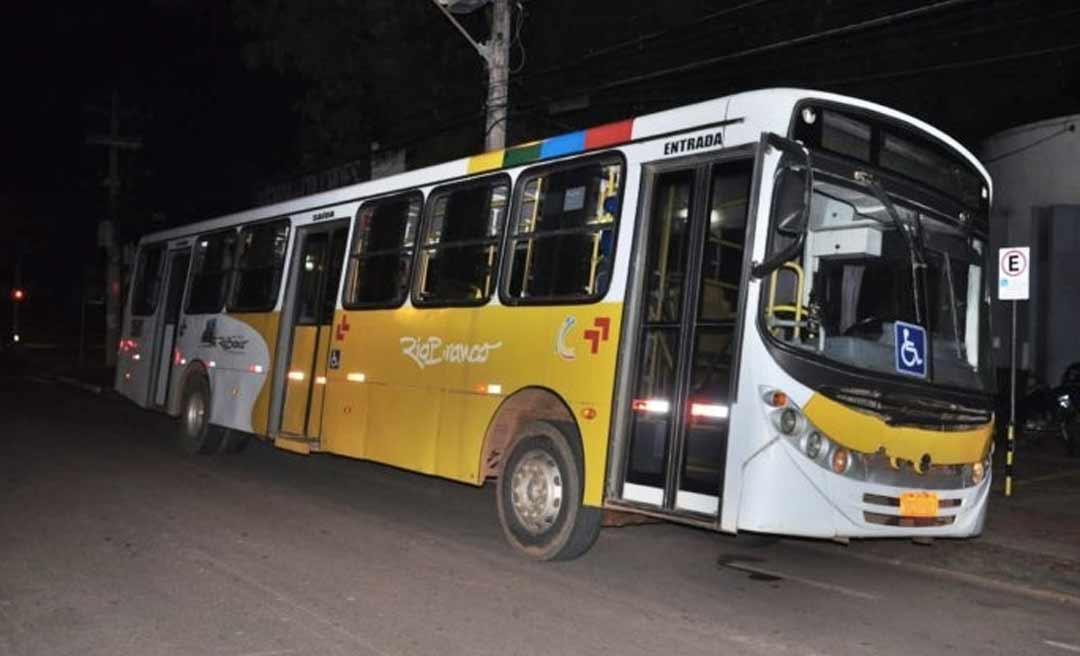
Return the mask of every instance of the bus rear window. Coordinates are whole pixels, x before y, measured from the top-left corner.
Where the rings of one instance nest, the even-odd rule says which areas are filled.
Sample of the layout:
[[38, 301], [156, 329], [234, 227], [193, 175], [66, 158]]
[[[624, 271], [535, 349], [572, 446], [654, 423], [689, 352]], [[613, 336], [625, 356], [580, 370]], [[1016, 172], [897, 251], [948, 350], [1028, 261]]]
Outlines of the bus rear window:
[[244, 227], [240, 233], [238, 261], [235, 279], [228, 308], [233, 311], [262, 312], [272, 310], [276, 303], [282, 275], [290, 225], [288, 219]]
[[491, 298], [497, 269], [499, 242], [509, 199], [509, 185], [506, 176], [495, 178], [443, 191], [436, 191], [429, 202], [420, 255], [415, 300], [418, 304], [454, 304], [465, 305], [482, 304]]
[[343, 301], [345, 308], [360, 308], [395, 307], [403, 303], [407, 290], [411, 263], [422, 199], [420, 193], [409, 193], [365, 203], [358, 212]]
[[234, 265], [237, 232], [232, 229], [225, 231], [203, 235], [198, 238], [194, 248], [191, 279], [185, 312], [189, 314], [212, 314], [221, 312], [224, 305], [228, 280]]
[[160, 289], [162, 274], [162, 256], [165, 248], [160, 244], [144, 247], [140, 252], [138, 257], [132, 294], [131, 315], [136, 316], [149, 316], [154, 314], [160, 294]]
[[523, 174], [517, 185], [517, 195], [508, 248], [509, 260], [504, 294], [509, 303], [536, 303], [597, 300], [606, 292], [610, 279], [623, 175], [622, 162], [610, 159]]

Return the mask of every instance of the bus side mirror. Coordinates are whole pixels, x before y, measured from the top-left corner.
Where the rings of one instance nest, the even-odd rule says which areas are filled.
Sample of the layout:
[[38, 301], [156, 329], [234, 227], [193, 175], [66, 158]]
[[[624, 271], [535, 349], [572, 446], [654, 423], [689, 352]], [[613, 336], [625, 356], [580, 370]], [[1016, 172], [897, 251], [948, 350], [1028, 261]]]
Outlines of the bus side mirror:
[[[756, 278], [764, 277], [801, 253], [805, 240], [805, 234], [809, 223], [813, 186], [813, 177], [809, 151], [797, 142], [770, 133], [763, 136], [764, 145], [766, 154], [771, 149], [780, 152], [780, 161], [775, 170], [770, 219], [774, 233], [770, 238], [770, 245], [774, 245], [773, 254], [762, 262], [754, 263], [751, 273]], [[775, 248], [777, 238], [782, 241], [779, 249]]]

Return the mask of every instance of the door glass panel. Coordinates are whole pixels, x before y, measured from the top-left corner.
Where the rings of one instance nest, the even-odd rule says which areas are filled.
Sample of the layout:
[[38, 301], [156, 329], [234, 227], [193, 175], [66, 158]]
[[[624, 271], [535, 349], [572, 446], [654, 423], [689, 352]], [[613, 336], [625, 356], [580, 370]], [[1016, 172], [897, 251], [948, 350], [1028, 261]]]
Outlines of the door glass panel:
[[711, 495], [718, 495], [726, 459], [731, 373], [733, 327], [704, 327], [698, 329], [695, 339], [688, 399], [689, 410], [687, 418], [685, 454], [680, 489]]
[[297, 325], [314, 325], [319, 323], [320, 305], [319, 300], [319, 281], [326, 264], [326, 253], [328, 237], [327, 233], [316, 233], [308, 236], [305, 242], [300, 264], [300, 282], [298, 290]]
[[646, 303], [645, 322], [680, 322], [684, 298], [683, 287], [688, 257], [688, 227], [690, 219], [693, 171], [681, 171], [662, 176], [654, 199], [653, 218], [650, 224], [649, 241], [649, 255], [647, 261]]
[[320, 324], [327, 325], [333, 323], [333, 317], [337, 301], [337, 293], [340, 281], [343, 264], [345, 248], [347, 244], [347, 228], [343, 227], [336, 230], [331, 234], [328, 261], [326, 265], [326, 276], [321, 289], [322, 305]]
[[709, 199], [702, 225], [703, 236], [699, 300], [694, 325], [694, 344], [689, 365], [689, 380], [682, 468], [679, 489], [717, 497], [721, 491], [726, 455], [732, 394], [731, 385], [734, 356], [733, 339], [742, 274], [743, 255], [752, 171], [752, 163], [746, 160], [715, 164], [710, 171]]
[[712, 172], [706, 234], [703, 254], [700, 299], [700, 319], [706, 321], [725, 321], [734, 320], [742, 277], [743, 253], [751, 178], [751, 170], [748, 162], [734, 162], [715, 166]]
[[169, 324], [175, 324], [178, 320], [183, 295], [186, 284], [189, 259], [187, 254], [173, 256], [168, 282], [165, 321]]
[[675, 396], [679, 342], [679, 331], [677, 327], [645, 329], [642, 357], [633, 400], [629, 464], [626, 481], [638, 484], [663, 488], [670, 444], [672, 402]]
[[671, 422], [678, 381], [682, 310], [684, 303], [684, 282], [687, 263], [690, 212], [693, 184], [693, 170], [664, 174], [658, 180], [649, 224], [645, 276], [645, 304], [641, 335], [640, 357], [633, 397], [629, 458], [626, 481], [637, 484], [663, 487], [673, 431]]

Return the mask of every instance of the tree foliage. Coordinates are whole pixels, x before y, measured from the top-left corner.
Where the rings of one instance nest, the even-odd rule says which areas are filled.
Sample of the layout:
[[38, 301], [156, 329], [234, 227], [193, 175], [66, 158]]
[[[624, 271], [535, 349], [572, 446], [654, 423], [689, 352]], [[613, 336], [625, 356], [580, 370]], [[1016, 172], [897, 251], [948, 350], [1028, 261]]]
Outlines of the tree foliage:
[[450, 27], [429, 2], [314, 0], [233, 0], [233, 10], [237, 25], [248, 37], [244, 58], [252, 69], [269, 69], [301, 81], [306, 88], [293, 106], [301, 122], [300, 145], [303, 169], [311, 170], [365, 157], [373, 141], [397, 145], [408, 126], [430, 124], [440, 108], [440, 98], [456, 96], [471, 72], [478, 79], [466, 93], [481, 102], [483, 94], [480, 59], [445, 34]]

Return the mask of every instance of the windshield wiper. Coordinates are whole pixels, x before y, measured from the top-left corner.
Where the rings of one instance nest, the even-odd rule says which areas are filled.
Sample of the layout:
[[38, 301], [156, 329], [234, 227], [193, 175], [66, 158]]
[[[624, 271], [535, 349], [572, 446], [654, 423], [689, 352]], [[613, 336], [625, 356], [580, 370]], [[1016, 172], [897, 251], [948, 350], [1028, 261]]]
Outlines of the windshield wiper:
[[917, 213], [915, 215], [915, 229], [911, 230], [903, 221], [888, 195], [875, 177], [868, 173], [861, 171], [856, 171], [854, 175], [855, 180], [864, 184], [868, 187], [878, 201], [882, 203], [887, 214], [904, 239], [909, 255], [909, 260], [911, 265], [915, 318], [918, 325], [925, 326], [923, 321], [918, 270], [926, 268], [926, 258], [923, 250], [921, 222]]
[[946, 281], [949, 289], [950, 311], [953, 327], [955, 344], [958, 358], [964, 360], [965, 356], [961, 343], [956, 297], [952, 271], [950, 254], [946, 252], [943, 255], [946, 277]]

